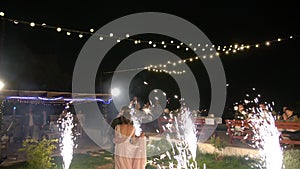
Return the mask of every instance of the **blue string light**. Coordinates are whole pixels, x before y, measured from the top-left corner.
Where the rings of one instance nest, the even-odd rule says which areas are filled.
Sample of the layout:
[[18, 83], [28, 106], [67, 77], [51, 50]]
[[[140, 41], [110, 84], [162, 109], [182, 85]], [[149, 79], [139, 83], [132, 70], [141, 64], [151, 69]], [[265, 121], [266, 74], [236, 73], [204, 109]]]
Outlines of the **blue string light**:
[[109, 98], [106, 102], [104, 99], [94, 98], [65, 98], [61, 97], [53, 98], [40, 97], [26, 96], [9, 96], [5, 98], [7, 99], [6, 100], [18, 99], [21, 100], [27, 100], [44, 101], [58, 101], [62, 100], [60, 101], [71, 102], [76, 102], [93, 101], [102, 102], [104, 104], [110, 104], [112, 100], [112, 98]]

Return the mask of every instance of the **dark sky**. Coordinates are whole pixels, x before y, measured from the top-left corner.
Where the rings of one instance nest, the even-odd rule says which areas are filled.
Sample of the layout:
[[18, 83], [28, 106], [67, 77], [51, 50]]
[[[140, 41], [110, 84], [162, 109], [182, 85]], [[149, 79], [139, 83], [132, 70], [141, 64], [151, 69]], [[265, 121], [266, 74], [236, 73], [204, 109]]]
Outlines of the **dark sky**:
[[[261, 94], [269, 101], [274, 101], [280, 105], [286, 104], [295, 105], [300, 99], [300, 83], [297, 57], [299, 56], [298, 51], [300, 30], [298, 25], [299, 19], [299, 10], [296, 5], [296, 1], [275, 3], [275, 2], [262, 4], [257, 2], [243, 1], [220, 2], [214, 1], [205, 2], [199, 1], [172, 1], [168, 3], [161, 1], [142, 1], [135, 3], [128, 1], [109, 1], [105, 2], [81, 1], [77, 2], [53, 1], [46, 2], [42, 1], [26, 1], [22, 2], [14, 0], [6, 1], [2, 0], [0, 4], [0, 11], [5, 12], [7, 18], [14, 18], [27, 21], [32, 21], [79, 30], [87, 31], [91, 28], [97, 29], [113, 20], [126, 15], [141, 12], [161, 12], [173, 14], [183, 18], [198, 26], [207, 36], [213, 44], [226, 45], [237, 43], [253, 43], [288, 37], [292, 35], [296, 38], [273, 44], [269, 47], [263, 47], [235, 54], [226, 55], [221, 57], [229, 85], [227, 92], [227, 104], [230, 105], [241, 98], [254, 87]], [[80, 39], [76, 35], [68, 37], [63, 33], [58, 33], [54, 30], [37, 28], [32, 28], [27, 25], [15, 25], [10, 22], [1, 20], [0, 38], [1, 42], [0, 78], [6, 82], [6, 89], [65, 91], [71, 91], [71, 84], [73, 68], [78, 54], [88, 37]], [[209, 90], [203, 88], [204, 96], [209, 98]], [[197, 65], [192, 65], [193, 70], [197, 72]], [[118, 63], [108, 63], [112, 68]], [[203, 101], [204, 106], [210, 101]]]

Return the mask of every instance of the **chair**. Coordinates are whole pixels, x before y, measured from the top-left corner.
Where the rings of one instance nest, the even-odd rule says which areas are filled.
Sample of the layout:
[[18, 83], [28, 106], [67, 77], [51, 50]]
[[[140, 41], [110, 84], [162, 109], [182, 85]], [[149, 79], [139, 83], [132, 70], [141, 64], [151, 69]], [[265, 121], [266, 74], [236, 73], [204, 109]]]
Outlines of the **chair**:
[[238, 139], [243, 141], [248, 140], [252, 140], [253, 133], [250, 126], [249, 125], [247, 121], [243, 120], [232, 120], [226, 119], [225, 121], [227, 128], [227, 133], [230, 137], [230, 141], [231, 145], [233, 143], [233, 139]]

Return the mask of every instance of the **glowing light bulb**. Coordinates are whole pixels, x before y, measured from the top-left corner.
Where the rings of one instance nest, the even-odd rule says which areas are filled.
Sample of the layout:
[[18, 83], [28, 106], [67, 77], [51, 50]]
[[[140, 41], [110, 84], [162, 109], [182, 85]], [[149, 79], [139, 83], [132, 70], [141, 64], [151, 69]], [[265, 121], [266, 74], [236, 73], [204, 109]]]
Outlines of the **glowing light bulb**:
[[93, 33], [94, 31], [94, 29], [90, 29], [90, 32]]
[[0, 12], [0, 16], [3, 17], [5, 16], [5, 13], [4, 12]]
[[195, 47], [192, 49], [195, 51], [198, 49]]
[[186, 51], [190, 50], [188, 49], [190, 48], [186, 48]]
[[120, 90], [118, 88], [115, 88], [111, 89], [111, 94], [114, 96], [118, 96], [120, 94]]
[[42, 23], [42, 26], [45, 27], [46, 25], [46, 23]]
[[68, 36], [72, 34], [69, 32], [66, 33]]
[[101, 37], [100, 35], [99, 40], [101, 40], [102, 42], [103, 38], [102, 35]]
[[117, 42], [118, 43], [122, 40], [118, 39]]
[[281, 40], [281, 38], [278, 38], [277, 41], [280, 42]]
[[256, 44], [255, 47], [258, 48], [259, 46], [259, 44]]
[[0, 79], [0, 90], [2, 90], [3, 89], [5, 85], [4, 82], [3, 83]]
[[270, 42], [267, 41], [266, 44], [268, 47], [270, 44]]
[[16, 19], [14, 22], [14, 24], [18, 24], [19, 23]]
[[181, 47], [178, 45], [177, 48], [178, 49]]
[[173, 44], [174, 42], [172, 39], [171, 43]]
[[147, 43], [152, 44], [152, 41], [150, 41]]
[[163, 41], [160, 43], [163, 45], [166, 43]]
[[110, 33], [109, 36], [112, 37], [113, 37], [113, 33]]
[[81, 38], [84, 36], [81, 34], [78, 35], [80, 39]]
[[165, 45], [162, 47], [166, 48], [168, 46]]
[[61, 32], [62, 29], [59, 27], [57, 28], [57, 32]]
[[292, 37], [294, 36], [290, 36], [290, 39], [294, 38]]
[[128, 34], [126, 34], [125, 37], [128, 38], [131, 36]]
[[34, 21], [33, 23], [32, 21], [30, 24], [31, 27], [34, 27], [35, 25]]

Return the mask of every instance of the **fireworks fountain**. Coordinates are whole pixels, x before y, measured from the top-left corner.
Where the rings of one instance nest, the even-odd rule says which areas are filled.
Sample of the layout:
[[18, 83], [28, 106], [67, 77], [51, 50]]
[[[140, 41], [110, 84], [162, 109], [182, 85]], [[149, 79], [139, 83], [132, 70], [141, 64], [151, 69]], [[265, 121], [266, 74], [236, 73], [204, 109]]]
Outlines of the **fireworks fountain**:
[[[166, 150], [162, 155], [161, 153], [159, 158], [155, 158], [149, 162], [156, 164], [159, 169], [165, 167], [158, 164], [158, 161], [163, 159], [168, 158], [169, 163], [167, 168], [174, 169], [172, 168], [181, 169], [197, 169], [196, 155], [197, 145], [197, 141], [196, 132], [194, 124], [192, 117], [191, 112], [187, 107], [183, 106], [180, 109], [178, 116], [170, 116], [175, 119], [173, 124], [166, 124], [162, 127], [166, 130], [166, 139], [170, 144], [170, 150]], [[154, 147], [158, 149], [160, 147]], [[176, 164], [173, 162], [177, 162]]]
[[60, 125], [61, 136], [60, 141], [60, 146], [61, 154], [63, 161], [63, 165], [62, 163], [63, 169], [69, 169], [71, 162], [73, 158], [73, 149], [75, 145], [74, 142], [75, 138], [76, 138], [73, 133], [73, 127], [75, 126], [73, 122], [73, 114], [67, 110], [69, 110], [69, 106], [68, 104], [65, 108], [65, 109], [62, 114], [62, 117], [59, 118], [58, 122]]
[[[262, 157], [260, 168], [264, 167], [267, 169], [282, 169], [282, 164], [283, 154], [282, 149], [280, 145], [279, 139], [280, 133], [275, 125], [275, 120], [272, 113], [273, 111], [272, 105], [275, 106], [273, 101], [272, 104], [264, 103], [265, 108], [259, 107], [259, 99], [260, 95], [259, 94], [251, 101], [245, 99], [244, 101], [245, 105], [250, 105], [249, 109], [249, 113], [248, 120], [254, 134], [253, 137], [253, 144], [249, 145], [258, 149], [260, 153], [261, 159]], [[249, 95], [246, 96], [249, 97]]]
[[191, 111], [189, 111], [187, 107], [182, 107], [181, 110], [179, 120], [175, 116], [175, 125], [177, 133], [177, 136], [178, 142], [175, 142], [175, 146], [179, 153], [178, 154], [174, 154], [174, 156], [177, 161], [177, 169], [181, 169], [181, 168], [185, 169], [189, 168], [192, 169], [196, 169], [197, 167], [196, 159], [197, 141], [196, 132], [195, 128], [194, 123], [191, 117]]

